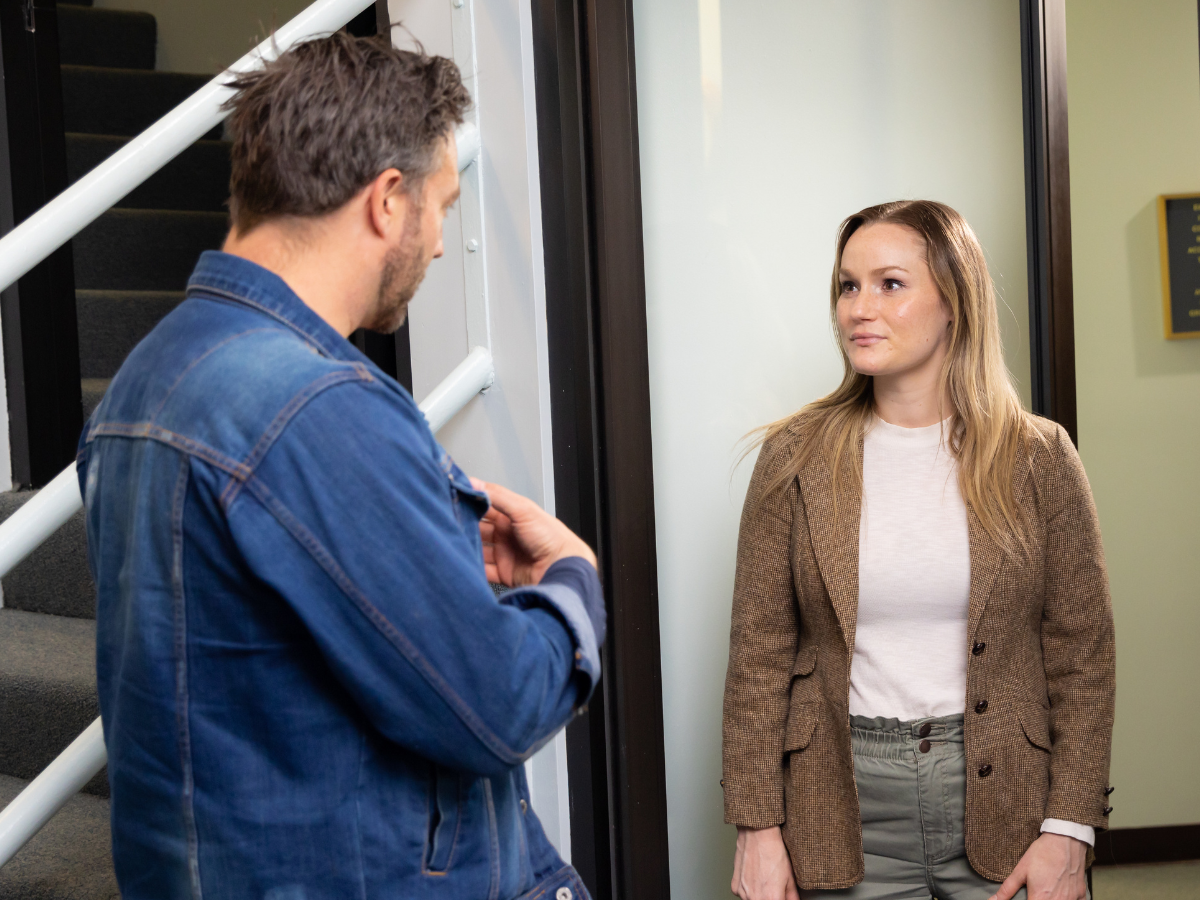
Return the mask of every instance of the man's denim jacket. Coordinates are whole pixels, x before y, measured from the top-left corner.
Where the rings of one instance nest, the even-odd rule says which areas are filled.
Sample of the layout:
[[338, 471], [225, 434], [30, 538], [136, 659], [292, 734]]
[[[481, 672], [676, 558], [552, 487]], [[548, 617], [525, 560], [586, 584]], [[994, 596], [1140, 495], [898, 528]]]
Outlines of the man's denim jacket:
[[314, 313], [275, 275], [238, 257], [209, 251], [199, 261], [184, 301], [130, 355], [84, 432], [77, 467], [85, 497], [90, 563], [98, 589], [97, 668], [111, 791], [113, 855], [124, 900], [419, 898], [499, 898], [584, 895], [573, 870], [563, 864], [533, 813], [522, 764], [586, 702], [598, 677], [603, 606], [594, 570], [579, 558], [556, 563], [539, 586], [495, 596], [484, 575], [478, 521], [488, 503], [437, 444], [413, 399]]

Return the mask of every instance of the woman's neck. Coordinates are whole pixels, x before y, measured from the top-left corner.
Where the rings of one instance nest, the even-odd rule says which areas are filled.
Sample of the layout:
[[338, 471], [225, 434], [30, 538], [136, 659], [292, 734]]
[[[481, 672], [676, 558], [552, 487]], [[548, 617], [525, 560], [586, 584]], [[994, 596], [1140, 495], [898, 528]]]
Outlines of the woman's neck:
[[885, 376], [874, 376], [873, 383], [874, 412], [881, 419], [890, 424], [908, 428], [927, 427], [938, 423], [953, 413], [948, 395], [940, 389], [939, 378], [920, 377], [917, 373], [905, 373], [905, 375]]

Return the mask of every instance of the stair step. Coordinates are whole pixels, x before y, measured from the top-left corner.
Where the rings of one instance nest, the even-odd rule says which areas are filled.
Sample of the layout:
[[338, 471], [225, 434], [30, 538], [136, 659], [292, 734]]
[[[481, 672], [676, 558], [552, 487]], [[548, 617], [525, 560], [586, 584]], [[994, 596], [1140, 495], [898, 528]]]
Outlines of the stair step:
[[[83, 511], [79, 511], [61, 528], [9, 573], [2, 581], [3, 603], [6, 610], [16, 610], [82, 619], [95, 619], [96, 590], [87, 564], [86, 533]], [[36, 491], [0, 492], [0, 521], [4, 520], [35, 495]]]
[[155, 69], [157, 37], [157, 25], [155, 17], [150, 13], [111, 9], [97, 9], [88, 7], [67, 5], [58, 7], [58, 25], [60, 60], [62, 64], [151, 70]]
[[[99, 715], [95, 669], [95, 622], [6, 608], [0, 610], [0, 774], [32, 779], [46, 767]], [[107, 773], [102, 770], [84, 789], [90, 793], [107, 795]]]
[[[81, 793], [70, 800], [0, 871], [0, 897], [16, 900], [120, 900], [112, 861], [109, 801]], [[0, 804], [8, 804], [28, 783], [18, 778], [0, 775]]]
[[73, 241], [75, 280], [77, 289], [124, 290], [182, 290], [201, 252], [208, 249], [218, 249], [223, 243], [228, 227], [228, 216], [223, 213], [191, 211], [111, 209], [82, 231]]
[[81, 375], [83, 379], [111, 379], [131, 350], [168, 313], [184, 299], [183, 291], [125, 291], [81, 290], [76, 292], [77, 316], [79, 334]]
[[111, 379], [87, 378], [81, 380], [81, 392], [84, 421], [89, 418], [98, 406], [111, 383]]
[[[209, 75], [70, 65], [62, 65], [61, 70], [64, 112], [64, 130], [68, 132], [132, 136], [138, 134], [209, 81]], [[218, 139], [221, 133], [220, 125], [203, 137]]]
[[[223, 211], [229, 191], [230, 169], [230, 142], [204, 140], [192, 145], [120, 201], [118, 205], [123, 208]], [[73, 183], [129, 141], [127, 137], [70, 133], [66, 135], [66, 144], [69, 180]]]

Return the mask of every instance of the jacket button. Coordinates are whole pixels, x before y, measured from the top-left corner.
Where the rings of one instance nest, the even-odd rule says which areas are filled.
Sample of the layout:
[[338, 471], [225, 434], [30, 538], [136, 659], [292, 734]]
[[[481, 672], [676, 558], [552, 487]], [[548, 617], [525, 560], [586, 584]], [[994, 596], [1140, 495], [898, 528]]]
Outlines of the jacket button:
[[1105, 789], [1104, 794], [1106, 797], [1110, 795], [1114, 792], [1115, 788], [1110, 786]]
[[978, 775], [981, 777], [988, 777], [992, 773], [993, 769], [992, 764], [983, 764], [978, 770]]
[[921, 753], [928, 753], [931, 748], [931, 743], [927, 740], [922, 740], [918, 746]]
[[988, 706], [988, 701], [986, 699], [978, 701], [974, 708], [975, 712], [979, 714], [983, 714], [987, 710]]
[[927, 737], [931, 733], [932, 727], [930, 723], [926, 722], [921, 725], [918, 732], [919, 736], [923, 738]]
[[519, 800], [519, 806], [522, 814], [526, 814], [528, 807], [527, 802], [523, 799]]
[[1107, 817], [1113, 810], [1113, 807], [1109, 806], [1105, 806], [1103, 811], [1103, 815]]
[[985, 642], [975, 642], [972, 647], [972, 655], [978, 656], [983, 653], [987, 646]]
[[556, 900], [573, 900], [573, 893], [568, 887], [560, 887], [555, 894]]

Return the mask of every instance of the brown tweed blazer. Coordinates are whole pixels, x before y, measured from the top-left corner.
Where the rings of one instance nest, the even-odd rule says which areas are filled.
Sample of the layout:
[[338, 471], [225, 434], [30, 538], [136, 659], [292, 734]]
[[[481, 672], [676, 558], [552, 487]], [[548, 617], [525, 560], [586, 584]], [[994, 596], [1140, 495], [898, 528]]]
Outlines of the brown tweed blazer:
[[[1046, 444], [1029, 440], [1015, 478], [1016, 498], [1031, 525], [1032, 552], [1007, 557], [969, 510], [970, 581], [965, 741], [968, 775], [965, 838], [969, 862], [981, 875], [998, 882], [1007, 877], [1049, 816], [1104, 829], [1114, 703], [1114, 630], [1101, 540], [1091, 493], [1078, 454], [1060, 425], [1035, 419]], [[855, 642], [861, 495], [840, 495], [835, 519], [831, 471], [825, 458], [816, 455], [786, 489], [762, 498], [764, 488], [793, 453], [799, 435], [786, 431], [762, 446], [741, 518], [723, 724], [723, 779], [726, 822], [751, 827], [782, 825], [797, 881], [802, 889], [845, 888], [864, 878], [861, 823], [850, 744], [848, 705], [851, 653]], [[983, 698], [989, 702], [981, 714], [973, 708]]]

